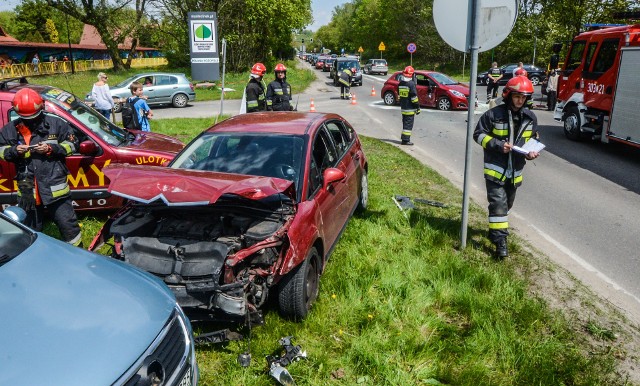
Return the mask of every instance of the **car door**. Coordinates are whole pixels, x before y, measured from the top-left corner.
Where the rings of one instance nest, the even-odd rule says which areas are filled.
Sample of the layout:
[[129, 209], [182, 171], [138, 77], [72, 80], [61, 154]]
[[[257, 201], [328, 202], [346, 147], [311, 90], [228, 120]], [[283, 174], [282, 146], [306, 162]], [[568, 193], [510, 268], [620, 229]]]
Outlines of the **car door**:
[[144, 76], [137, 79], [136, 81], [143, 85], [143, 95], [147, 97], [147, 104], [157, 104], [158, 96], [156, 92], [155, 80], [155, 76]]
[[345, 182], [348, 187], [348, 192], [345, 198], [344, 207], [349, 210], [349, 214], [354, 209], [357, 202], [358, 192], [358, 172], [359, 164], [356, 159], [358, 157], [354, 154], [353, 143], [354, 136], [347, 129], [342, 121], [338, 120], [330, 120], [325, 123], [325, 127], [330, 134], [335, 146], [338, 159], [338, 163], [336, 167], [345, 173], [346, 177]]
[[424, 74], [416, 73], [415, 76], [416, 87], [420, 105], [423, 106], [433, 106], [433, 104], [429, 104], [430, 95], [430, 85], [428, 76]]
[[178, 79], [176, 76], [168, 75], [156, 75], [155, 78], [155, 84], [154, 84], [157, 103], [170, 103], [173, 95], [178, 89]]

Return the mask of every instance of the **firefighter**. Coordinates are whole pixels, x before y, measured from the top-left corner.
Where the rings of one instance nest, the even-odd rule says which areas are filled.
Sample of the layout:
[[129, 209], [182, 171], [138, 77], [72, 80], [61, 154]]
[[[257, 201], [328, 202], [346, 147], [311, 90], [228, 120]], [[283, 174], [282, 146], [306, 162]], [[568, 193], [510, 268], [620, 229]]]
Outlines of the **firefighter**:
[[70, 190], [67, 180], [69, 174], [64, 158], [74, 153], [78, 147], [78, 141], [68, 123], [57, 116], [44, 113], [44, 100], [36, 91], [24, 87], [15, 94], [12, 105], [19, 118], [6, 124], [0, 131], [0, 159], [15, 163], [16, 169], [16, 177], [18, 189], [18, 205], [28, 213], [24, 224], [38, 231], [42, 231], [44, 207], [52, 214], [63, 238], [67, 242], [77, 246], [81, 246], [81, 233], [70, 195]]
[[[514, 71], [515, 76], [522, 76], [528, 79], [528, 75], [527, 71], [523, 68], [516, 68], [515, 73]], [[527, 99], [527, 103], [526, 107], [527, 107], [532, 110], [533, 108], [533, 102], [532, 98]]]
[[482, 115], [478, 122], [473, 135], [474, 139], [484, 150], [484, 174], [487, 193], [489, 217], [489, 239], [495, 246], [495, 258], [502, 259], [508, 256], [507, 238], [509, 234], [508, 223], [508, 213], [514, 202], [516, 194], [516, 190], [522, 183], [522, 172], [527, 160], [538, 158], [539, 153], [531, 151], [527, 155], [512, 151], [513, 145], [521, 146], [532, 138], [538, 138], [537, 123], [537, 118], [526, 106], [526, 102], [530, 99], [534, 91], [532, 83], [527, 77], [518, 76], [509, 80], [504, 89], [502, 95], [504, 104], [499, 105], [489, 110]]
[[293, 106], [289, 103], [292, 99], [290, 84], [286, 80], [286, 68], [281, 62], [276, 65], [274, 72], [275, 74], [275, 80], [268, 84], [266, 95], [266, 107], [268, 111], [293, 111]]
[[492, 67], [489, 71], [487, 75], [487, 103], [489, 103], [491, 99], [495, 99], [497, 96], [499, 85], [498, 86], [499, 80], [503, 78], [503, 74], [502, 70], [498, 67], [497, 62], [493, 62]]
[[339, 81], [341, 88], [341, 99], [345, 99], [349, 100], [351, 96], [350, 94], [351, 78], [354, 73], [355, 75], [355, 69], [346, 68], [340, 73], [339, 77]]
[[250, 76], [251, 78], [248, 83], [245, 90], [246, 96], [246, 109], [247, 113], [253, 112], [264, 111], [266, 110], [266, 104], [265, 85], [262, 79], [266, 72], [266, 68], [264, 64], [260, 63], [257, 63], [252, 66]]
[[410, 146], [414, 144], [410, 140], [414, 123], [415, 115], [420, 114], [420, 106], [415, 83], [413, 79], [414, 73], [414, 68], [411, 66], [407, 66], [404, 70], [400, 79], [398, 89], [402, 118], [402, 123], [401, 144]]

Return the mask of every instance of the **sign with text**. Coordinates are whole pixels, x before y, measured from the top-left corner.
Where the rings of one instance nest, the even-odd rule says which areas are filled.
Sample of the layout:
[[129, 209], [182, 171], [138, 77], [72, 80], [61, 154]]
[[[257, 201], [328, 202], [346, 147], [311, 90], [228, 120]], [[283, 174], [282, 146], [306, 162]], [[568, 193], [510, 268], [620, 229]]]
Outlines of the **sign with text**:
[[190, 48], [190, 57], [192, 77], [193, 80], [219, 80], [219, 56], [217, 40], [217, 17], [215, 12], [189, 12], [188, 15]]

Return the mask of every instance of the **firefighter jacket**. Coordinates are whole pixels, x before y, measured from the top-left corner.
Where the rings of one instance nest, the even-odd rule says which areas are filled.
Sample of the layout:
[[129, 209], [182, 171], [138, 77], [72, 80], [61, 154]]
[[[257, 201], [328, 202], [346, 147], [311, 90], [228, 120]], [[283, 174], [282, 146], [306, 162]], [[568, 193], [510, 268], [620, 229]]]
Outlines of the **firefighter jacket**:
[[514, 151], [503, 153], [503, 146], [506, 141], [522, 147], [529, 139], [538, 137], [537, 126], [537, 118], [528, 108], [524, 107], [518, 112], [511, 112], [506, 104], [502, 104], [484, 113], [478, 122], [473, 135], [474, 140], [484, 148], [484, 173], [485, 179], [493, 181], [502, 185], [509, 179], [516, 187], [522, 183], [522, 173], [526, 160], [525, 155]]
[[400, 101], [401, 113], [403, 115], [415, 115], [420, 109], [419, 101], [417, 93], [416, 85], [412, 79], [402, 76], [399, 83], [398, 90], [399, 97]]
[[496, 67], [492, 67], [488, 72], [488, 77], [490, 77], [494, 79], [494, 81], [502, 77], [502, 71], [500, 68]]
[[290, 111], [293, 109], [289, 101], [292, 99], [291, 92], [291, 85], [284, 79], [276, 79], [267, 85], [266, 100], [266, 108], [270, 111]]
[[251, 112], [264, 111], [266, 110], [266, 105], [265, 86], [262, 81], [255, 78], [251, 78], [246, 88], [246, 107], [247, 113]]
[[[65, 161], [65, 157], [74, 153], [78, 147], [78, 141], [68, 123], [56, 116], [43, 113], [41, 118], [35, 129], [30, 130], [20, 118], [10, 122], [0, 130], [0, 159], [12, 162], [16, 165], [17, 181], [35, 181], [37, 188], [37, 195], [43, 204], [47, 205], [70, 195], [70, 189], [67, 181], [68, 171]], [[29, 151], [18, 155], [17, 145], [21, 144], [34, 145], [43, 142], [50, 146], [50, 152], [43, 154]]]
[[345, 69], [340, 73], [339, 78], [339, 84], [340, 82], [343, 87], [350, 87], [351, 85], [351, 72], [349, 69]]

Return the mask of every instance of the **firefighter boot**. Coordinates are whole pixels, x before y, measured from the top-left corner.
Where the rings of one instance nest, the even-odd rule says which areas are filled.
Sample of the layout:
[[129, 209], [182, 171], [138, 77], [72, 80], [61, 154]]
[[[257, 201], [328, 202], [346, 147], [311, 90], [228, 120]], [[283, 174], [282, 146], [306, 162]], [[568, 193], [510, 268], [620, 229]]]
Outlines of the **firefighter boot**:
[[495, 253], [495, 257], [500, 260], [501, 260], [509, 256], [507, 244], [507, 240], [506, 238], [502, 238], [495, 243], [496, 248]]

